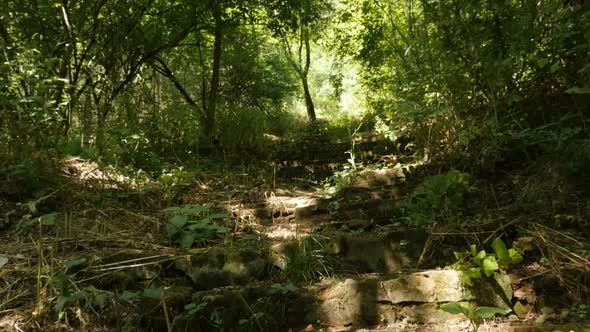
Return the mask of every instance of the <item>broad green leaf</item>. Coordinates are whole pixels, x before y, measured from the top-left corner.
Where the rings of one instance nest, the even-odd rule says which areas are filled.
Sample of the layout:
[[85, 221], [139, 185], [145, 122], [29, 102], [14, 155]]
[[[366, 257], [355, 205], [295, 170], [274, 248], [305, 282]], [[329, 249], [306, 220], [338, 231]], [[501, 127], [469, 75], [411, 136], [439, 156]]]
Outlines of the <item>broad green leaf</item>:
[[87, 261], [87, 259], [83, 257], [81, 258], [75, 259], [68, 261], [64, 263], [64, 268], [69, 269], [77, 266], [84, 265]]
[[523, 258], [523, 256], [516, 250], [511, 248], [510, 250], [509, 248], [509, 254], [511, 262], [512, 265], [516, 265], [522, 262]]
[[178, 212], [182, 211], [182, 208], [180, 207], [169, 207], [164, 209], [161, 211], [168, 212]]
[[178, 215], [171, 218], [170, 219], [166, 226], [166, 231], [168, 235], [170, 238], [174, 237], [181, 232], [183, 228], [186, 224], [188, 221], [188, 217], [183, 215]]
[[142, 295], [143, 297], [155, 299], [160, 299], [163, 297], [164, 293], [164, 289], [162, 288], [147, 288], [143, 290]]
[[495, 257], [491, 256], [488, 256], [483, 260], [482, 265], [483, 271], [486, 276], [489, 277], [496, 271], [500, 268], [499, 267]]
[[198, 216], [204, 212], [208, 211], [211, 207], [211, 205], [210, 204], [198, 205], [193, 205], [189, 204], [182, 207], [170, 207], [163, 210], [165, 212], [173, 212], [179, 214], [191, 216]]
[[176, 215], [169, 219], [169, 223], [170, 223], [179, 229], [181, 229], [185, 226], [188, 221], [188, 216], [184, 215]]
[[498, 259], [499, 264], [502, 265], [507, 265], [511, 263], [511, 259], [509, 253], [505, 244], [500, 238], [496, 238], [491, 245], [495, 252]]
[[198, 206], [200, 205], [186, 205], [181, 212], [192, 216], [198, 216], [207, 211], [210, 209], [210, 205], [205, 204], [205, 205]]
[[58, 212], [54, 212], [52, 213], [46, 214], [40, 217], [40, 221], [42, 225], [51, 226], [55, 225], [55, 221], [57, 217], [59, 214]]
[[470, 279], [481, 279], [482, 275], [481, 274], [481, 269], [477, 267], [478, 268], [469, 268], [466, 272]]
[[179, 229], [174, 225], [170, 223], [167, 223], [166, 226], [166, 232], [169, 238], [173, 238], [182, 231]]
[[215, 213], [208, 216], [207, 219], [211, 220], [220, 219], [224, 219], [228, 218], [228, 215], [225, 213]]
[[497, 314], [505, 314], [506, 310], [506, 309], [501, 308], [497, 307], [487, 307], [484, 306], [476, 308], [475, 313], [478, 317], [483, 318], [488, 318], [492, 317]]
[[125, 291], [118, 297], [122, 300], [127, 301], [132, 301], [137, 299], [140, 297], [140, 293], [136, 292]]
[[475, 244], [471, 244], [470, 246], [470, 250], [472, 257], [478, 256], [477, 255], [477, 245]]
[[182, 248], [187, 249], [191, 248], [195, 240], [195, 236], [193, 233], [189, 232], [184, 232], [180, 240], [180, 244]]
[[294, 292], [298, 290], [298, 287], [297, 287], [290, 282], [285, 285], [285, 289], [286, 289], [291, 292]]
[[56, 301], [55, 308], [57, 311], [61, 311], [67, 302], [67, 297], [63, 295], [59, 295]]
[[205, 224], [200, 223], [196, 223], [187, 227], [189, 231], [198, 231], [203, 230], [207, 228]]
[[463, 314], [468, 317], [469, 317], [470, 312], [469, 303], [465, 302], [452, 302], [443, 305], [439, 307], [439, 309], [452, 314]]
[[468, 286], [473, 287], [474, 285], [472, 280], [466, 272], [465, 270], [464, 273], [461, 274], [461, 277], [464, 283]]
[[57, 299], [55, 307], [57, 311], [61, 311], [64, 307], [66, 304], [85, 299], [88, 297], [88, 293], [83, 291], [79, 292], [77, 292], [70, 295], [69, 296], [61, 295]]
[[485, 250], [481, 250], [473, 259], [474, 263], [481, 266], [482, 262], [486, 257], [487, 254], [486, 254]]
[[216, 225], [216, 229], [214, 230], [218, 233], [222, 233], [221, 234], [229, 232], [231, 230], [228, 227]]

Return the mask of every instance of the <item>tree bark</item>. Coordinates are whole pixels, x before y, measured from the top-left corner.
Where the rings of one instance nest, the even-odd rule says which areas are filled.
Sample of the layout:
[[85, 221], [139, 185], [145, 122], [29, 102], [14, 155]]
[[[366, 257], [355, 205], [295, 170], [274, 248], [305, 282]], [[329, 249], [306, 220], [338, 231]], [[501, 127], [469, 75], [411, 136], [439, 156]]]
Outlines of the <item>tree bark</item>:
[[[304, 44], [305, 48], [305, 63], [300, 73], [300, 78], [301, 78], [304, 91], [304, 95], [309, 122], [316, 122], [316, 117], [314, 104], [310, 93], [308, 81], [308, 75], [311, 62], [311, 57], [310, 36], [308, 27], [301, 27], [301, 40], [300, 42]], [[300, 50], [301, 53], [301, 47]]]
[[211, 140], [216, 132], [216, 108], [219, 86], [220, 72], [222, 49], [222, 41], [223, 35], [222, 26], [223, 24], [219, 7], [216, 7], [214, 13], [215, 26], [214, 31], [214, 38], [213, 57], [212, 72], [209, 92], [205, 109], [203, 123], [202, 122], [204, 135]]
[[306, 106], [307, 111], [308, 119], [311, 122], [315, 122], [316, 120], [315, 108], [313, 102], [310, 92], [308, 84], [308, 80], [307, 75], [302, 75], [301, 78], [303, 86], [304, 91], [304, 95]]

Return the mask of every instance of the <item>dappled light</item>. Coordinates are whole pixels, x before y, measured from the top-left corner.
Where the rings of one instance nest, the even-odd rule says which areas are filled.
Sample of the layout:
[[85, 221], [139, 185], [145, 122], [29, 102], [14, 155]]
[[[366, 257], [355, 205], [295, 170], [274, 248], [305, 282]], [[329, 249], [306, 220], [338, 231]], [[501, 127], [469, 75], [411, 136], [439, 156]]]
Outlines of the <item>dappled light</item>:
[[5, 0], [0, 7], [0, 331], [288, 331], [292, 332], [401, 331], [590, 331], [590, 2], [577, 0], [510, 1], [428, 0], [92, 1]]

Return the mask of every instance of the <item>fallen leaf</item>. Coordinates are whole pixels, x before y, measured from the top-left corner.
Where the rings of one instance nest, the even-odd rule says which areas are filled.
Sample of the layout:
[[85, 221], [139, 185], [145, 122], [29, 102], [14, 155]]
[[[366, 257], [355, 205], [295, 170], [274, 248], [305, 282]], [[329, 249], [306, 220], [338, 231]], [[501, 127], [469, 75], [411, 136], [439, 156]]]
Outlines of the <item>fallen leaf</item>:
[[529, 284], [525, 284], [515, 290], [514, 293], [514, 297], [515, 297], [520, 300], [525, 300], [529, 303], [533, 303], [536, 299], [536, 295], [534, 290]]

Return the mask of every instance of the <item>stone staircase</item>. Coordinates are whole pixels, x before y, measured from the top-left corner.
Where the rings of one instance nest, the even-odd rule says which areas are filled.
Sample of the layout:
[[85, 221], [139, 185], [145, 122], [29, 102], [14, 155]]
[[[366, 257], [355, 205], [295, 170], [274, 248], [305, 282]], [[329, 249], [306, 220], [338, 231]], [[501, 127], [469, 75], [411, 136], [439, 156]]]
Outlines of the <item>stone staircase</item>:
[[[403, 187], [404, 176], [401, 169], [359, 172], [350, 187], [339, 195], [340, 205], [336, 212], [330, 207], [330, 200], [324, 200], [314, 192], [291, 189], [245, 195], [245, 199], [229, 202], [228, 209], [237, 223], [249, 225], [249, 231], [238, 233], [217, 246], [198, 250], [175, 260], [174, 269], [191, 282], [179, 291], [170, 291], [168, 306], [182, 312], [187, 304], [200, 309], [191, 315], [179, 315], [174, 326], [180, 331], [209, 331], [217, 329], [227, 331], [320, 331], [358, 331], [362, 330], [397, 331], [466, 331], [469, 325], [464, 316], [453, 315], [437, 310], [440, 304], [458, 301], [473, 301], [480, 305], [497, 306], [509, 309], [503, 300], [512, 298], [511, 280], [505, 275], [498, 275], [491, 281], [481, 284], [476, 292], [467, 287], [457, 271], [445, 268], [452, 253], [432, 248], [431, 236], [424, 229], [410, 229], [391, 225], [396, 211], [404, 205], [398, 187]], [[166, 330], [163, 315], [153, 315], [144, 323], [147, 330]]]

